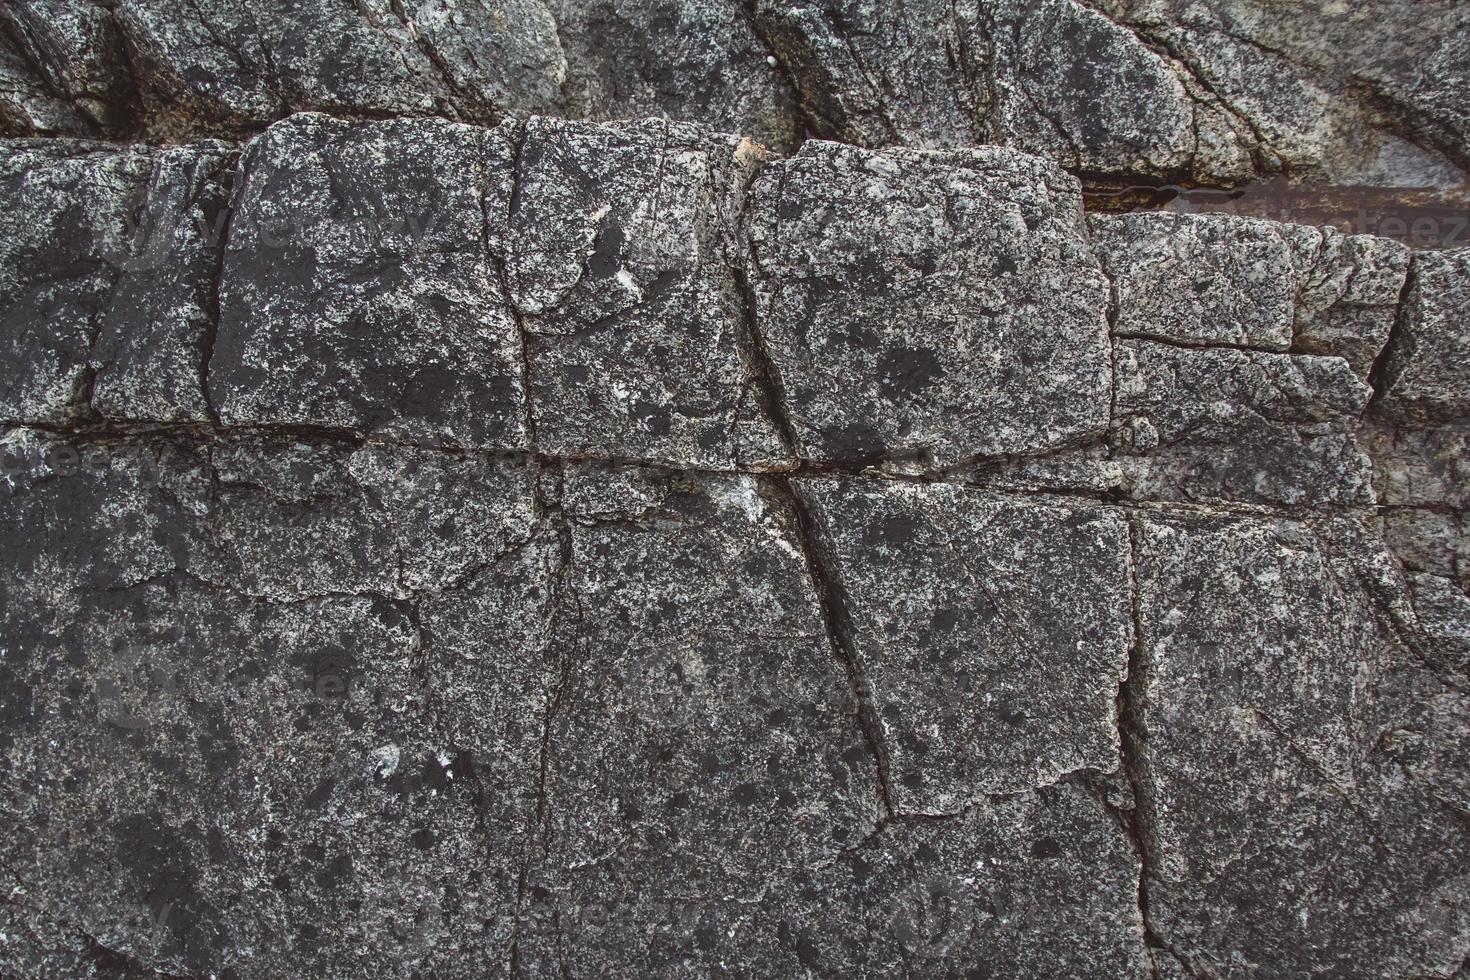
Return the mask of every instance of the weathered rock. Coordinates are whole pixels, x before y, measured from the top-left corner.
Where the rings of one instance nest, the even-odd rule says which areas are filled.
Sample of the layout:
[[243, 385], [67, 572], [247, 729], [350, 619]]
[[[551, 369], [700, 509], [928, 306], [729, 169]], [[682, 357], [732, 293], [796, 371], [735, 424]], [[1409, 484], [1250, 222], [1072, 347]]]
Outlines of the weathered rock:
[[[982, 802], [960, 815], [942, 820], [895, 823], [824, 870], [801, 876], [782, 902], [775, 931], [783, 946], [772, 975], [874, 975], [906, 972], [927, 976], [1057, 976], [1149, 977], [1137, 899], [1137, 865], [1125, 834], [1106, 807], [1079, 786], [1068, 785]], [[754, 932], [750, 941], [760, 943], [766, 936]]]
[[871, 153], [831, 144], [808, 143], [795, 158], [765, 167], [754, 188], [751, 223], [758, 325], [800, 458], [817, 461], [881, 461], [901, 467], [943, 468], [983, 456], [1035, 453], [1086, 440], [1106, 428], [1109, 384], [1104, 280], [1086, 243], [1076, 182], [1038, 159], [998, 149], [945, 153]]
[[1131, 679], [1136, 725], [1130, 749], [1140, 761], [1149, 918], [1153, 931], [1191, 972], [1238, 976], [1379, 976], [1387, 974], [1449, 976], [1470, 950], [1464, 828], [1453, 808], [1463, 805], [1464, 757], [1441, 768], [1465, 744], [1464, 693], [1426, 673], [1381, 622], [1367, 570], [1385, 563], [1360, 536], [1288, 522], [1152, 517], [1140, 520], [1138, 539], [1140, 672]]
[[[492, 699], [455, 700], [493, 679], [456, 659], [433, 598], [422, 628], [415, 595], [436, 596], [455, 583], [427, 575], [428, 565], [497, 569], [507, 588], [513, 562], [487, 513], [527, 514], [530, 495], [514, 469], [417, 453], [395, 455], [391, 482], [376, 477], [363, 455], [227, 444], [217, 473], [202, 450], [186, 446], [78, 444], [20, 431], [9, 435], [6, 508], [22, 530], [6, 537], [3, 583], [7, 649], [5, 817], [27, 831], [6, 841], [4, 863], [41, 919], [64, 923], [97, 948], [178, 973], [265, 976], [292, 962], [304, 970], [366, 975], [384, 961], [474, 976], [496, 938], [509, 949], [525, 836], [534, 822], [540, 735], [519, 762], [511, 754], [515, 722], [534, 714], [536, 699], [495, 683]], [[416, 590], [397, 598], [361, 578], [363, 567], [320, 560], [308, 589], [261, 586], [271, 573], [220, 567], [200, 545], [217, 534], [262, 567], [283, 569], [303, 562], [302, 543], [329, 540], [345, 532], [347, 551], [391, 567], [401, 542], [378, 559], [368, 542], [398, 533], [444, 536], [449, 555], [416, 550], [399, 577]], [[387, 526], [361, 488], [384, 492], [400, 499]], [[530, 643], [496, 660], [510, 670], [527, 670]], [[72, 861], [107, 871], [96, 884], [66, 873]], [[470, 919], [488, 946], [448, 941]], [[511, 618], [535, 623], [536, 600], [524, 599]], [[331, 524], [355, 505], [355, 524]], [[351, 533], [376, 522], [378, 533]]]
[[1093, 216], [1090, 224], [1104, 268], [1113, 282], [1114, 336], [1149, 338], [1196, 346], [1223, 345], [1283, 352], [1291, 349], [1297, 285], [1284, 271], [1290, 269], [1291, 251], [1276, 222], [1157, 212], [1117, 216]]
[[94, 373], [91, 408], [108, 418], [161, 421], [208, 421], [212, 416], [205, 389], [205, 377], [218, 315], [218, 280], [229, 220], [229, 196], [237, 156], [226, 144], [205, 143], [162, 150], [154, 159], [145, 202], [119, 255], [117, 277], [102, 313], [102, 326], [89, 360]]
[[555, 112], [568, 79], [569, 66], [558, 22], [544, 0], [514, 0], [488, 3], [481, 0], [407, 0], [399, 8], [420, 51], [447, 89], [453, 104], [462, 115], [484, 119], [508, 112], [527, 113]]
[[954, 813], [984, 794], [1007, 793], [1046, 784], [1084, 768], [1106, 773], [1118, 767], [1114, 700], [1126, 669], [1130, 632], [1127, 525], [1105, 509], [989, 498], [956, 487], [939, 485], [883, 485], [800, 480], [796, 489], [810, 507], [834, 602], [843, 612], [844, 643], [866, 685], [870, 720], [886, 760], [894, 806], [903, 813]]
[[514, 449], [527, 445], [521, 341], [487, 248], [486, 215], [494, 202], [508, 199], [513, 175], [512, 148], [508, 130], [486, 130], [434, 120], [407, 120], [352, 126], [321, 116], [303, 115], [273, 127], [246, 149], [222, 274], [218, 335], [209, 366], [208, 391], [222, 421], [231, 424], [302, 424], [350, 429], [401, 440]]
[[803, 134], [792, 89], [754, 29], [747, 0], [545, 0], [557, 22], [568, 65], [559, 112], [570, 117], [597, 120], [658, 116], [677, 121], [703, 123], [718, 131], [749, 135], [766, 145], [786, 151], [800, 144]]
[[1260, 163], [1303, 175], [1320, 175], [1346, 183], [1383, 183], [1400, 186], [1455, 185], [1466, 162], [1467, 128], [1452, 106], [1465, 94], [1466, 12], [1453, 3], [1435, 2], [1407, 7], [1389, 0], [1293, 6], [1257, 0], [1224, 0], [1206, 5], [1171, 5], [1142, 0], [1097, 0], [1095, 5], [1154, 47], [1167, 50], [1206, 92], [1251, 131]]
[[1444, 662], [1463, 671], [1470, 665], [1470, 596], [1465, 587], [1448, 578], [1435, 575], [1417, 575], [1411, 579], [1411, 592], [1414, 610], [1426, 635]]
[[980, 25], [974, 9], [928, 2], [898, 5], [843, 0], [756, 0], [753, 6], [756, 24], [771, 44], [775, 56], [790, 69], [800, 89], [802, 109], [821, 137], [871, 147], [905, 145], [928, 148], [991, 143], [984, 113], [990, 102], [979, 81], [986, 58], [975, 34]]
[[49, 90], [41, 76], [27, 60], [17, 45], [4, 33], [0, 31], [0, 136], [53, 135], [90, 136], [86, 120], [73, 104]]
[[801, 139], [792, 93], [755, 32], [745, 6], [732, 0], [599, 0], [595, 3], [532, 0], [488, 4], [482, 0], [420, 0], [303, 6], [278, 0], [245, 8], [220, 1], [145, 3], [126, 0], [118, 5], [115, 27], [110, 13], [74, 3], [126, 38], [143, 70], [143, 98], [152, 130], [167, 132], [247, 128], [267, 124], [295, 111], [310, 110], [358, 116], [437, 114], [490, 124], [507, 115], [546, 113], [596, 120], [661, 116], [750, 134], [771, 145], [792, 147]]
[[1000, 142], [1047, 157], [1078, 172], [1107, 176], [1131, 174], [1152, 177], [1176, 177], [1211, 182], [1240, 180], [1251, 172], [1251, 141], [1248, 129], [1234, 120], [1191, 80], [1174, 58], [1075, 0], [990, 0], [980, 5], [988, 23], [993, 58], [989, 83], [997, 98], [992, 110]]
[[1470, 248], [1453, 251], [1420, 253], [1414, 258], [1397, 335], [1388, 353], [1381, 407], [1392, 417], [1412, 420], [1470, 418], [1470, 315]]
[[142, 97], [165, 129], [203, 124], [235, 128], [267, 123], [296, 110], [315, 110], [356, 114], [424, 114], [446, 106], [448, 93], [432, 62], [415, 44], [414, 33], [387, 0], [352, 5], [272, 3], [247, 6], [214, 0], [123, 1], [117, 5], [117, 18], [149, 80]]
[[[529, 973], [554, 972], [559, 960], [590, 971], [693, 974], [722, 962], [751, 964], [737, 938], [710, 926], [724, 913], [761, 900], [795, 869], [823, 865], [873, 831], [883, 811], [875, 762], [864, 743], [843, 664], [830, 644], [788, 497], [748, 476], [688, 477], [576, 468], [565, 475], [568, 601], [575, 606], [547, 730], [544, 782], [545, 845], [530, 875], [520, 962]], [[649, 937], [647, 945], [626, 943], [629, 934]]]
[[1260, 350], [1341, 356], [1364, 381], [1388, 341], [1409, 262], [1408, 248], [1396, 242], [1367, 235], [1344, 236], [1334, 230], [1215, 215], [1143, 213], [1126, 215], [1093, 215], [1089, 222], [1100, 258], [1113, 283], [1114, 336], [1148, 338], [1195, 346], [1226, 345]]
[[537, 448], [558, 455], [650, 460], [697, 468], [723, 469], [788, 461], [759, 384], [746, 306], [736, 273], [735, 221], [760, 153], [748, 140], [713, 136], [703, 129], [661, 123], [602, 126], [537, 119], [528, 123], [519, 155], [519, 181], [506, 218], [492, 222], [492, 237], [503, 238], [506, 283], [524, 332]]
[[[821, 135], [869, 146], [961, 146], [992, 142], [1034, 152], [1102, 180], [1138, 177], [1221, 183], [1279, 170], [1369, 184], [1450, 186], [1458, 182], [1464, 142], [1446, 113], [1454, 84], [1410, 76], [1407, 45], [1366, 45], [1370, 25], [1404, 16], [1392, 3], [1359, 4], [1353, 12], [1330, 10], [1325, 17], [1256, 2], [1178, 8], [1127, 0], [1108, 2], [989, 0], [963, 8], [933, 0], [896, 7], [851, 0], [761, 0], [756, 18], [801, 87], [805, 111]], [[1451, 7], [1439, 5], [1415, 13], [1432, 19], [1441, 38], [1453, 39], [1462, 20]], [[1437, 57], [1443, 79], [1458, 78], [1459, 42], [1447, 39]], [[1385, 126], [1376, 99], [1385, 97], [1406, 115], [1401, 125]]]
[[1225, 348], [1188, 349], [1142, 340], [1120, 340], [1115, 345], [1116, 391], [1114, 443], [1130, 494], [1146, 499], [1262, 502], [1292, 505], [1322, 503], [1352, 505], [1373, 503], [1372, 465], [1354, 436], [1371, 391], [1340, 358], [1272, 353]]
[[64, 0], [14, 0], [0, 11], [0, 118], [0, 123], [18, 135], [31, 133], [86, 136], [125, 135], [132, 127], [136, 92], [128, 68], [123, 36], [107, 6]]
[[413, 0], [303, 6], [278, 0], [244, 7], [214, 0], [93, 4], [77, 0], [18, 0], [6, 9], [7, 38], [0, 53], [0, 119], [10, 132], [126, 135], [139, 130], [167, 135], [257, 128], [301, 109], [359, 116], [436, 114], [480, 123], [541, 112], [597, 120], [655, 115], [745, 134], [783, 150], [799, 145], [805, 125], [820, 136], [868, 146], [957, 147], [993, 143], [1033, 152], [1104, 183], [1133, 180], [1238, 183], [1269, 173], [1392, 187], [1455, 187], [1467, 162], [1467, 129], [1456, 113], [1464, 92], [1465, 17], [1449, 0], [1404, 7], [1387, 0], [1308, 11], [1254, 0], [1181, 7], [1131, 0], [988, 0], [968, 6], [916, 0], [900, 7], [861, 0], [513, 0]]
[[86, 411], [92, 375], [89, 365], [92, 347], [103, 328], [103, 314], [128, 249], [151, 169], [150, 154], [141, 148], [115, 152], [101, 145], [66, 141], [14, 141], [0, 148], [0, 301], [0, 416], [12, 421], [60, 422]]
[[1360, 440], [1373, 459], [1375, 483], [1379, 502], [1392, 507], [1470, 507], [1470, 422], [1416, 426], [1386, 424], [1381, 418], [1369, 418], [1361, 431]]
[[[155, 147], [22, 138], [0, 154], [0, 826], [0, 974], [7, 976], [1000, 976], [1462, 977], [1469, 952], [1470, 540], [1460, 253], [1415, 255], [1381, 239], [1269, 222], [1145, 215], [1083, 219], [1079, 182], [1048, 161], [1008, 148], [878, 151], [813, 142], [792, 159], [685, 122], [507, 121], [489, 129], [439, 117], [356, 121], [305, 114], [245, 142]], [[790, 121], [752, 28], [801, 53], [809, 122], [942, 146], [952, 122], [1109, 174], [1196, 175], [1248, 150], [1257, 169], [1335, 160], [1336, 133], [1290, 156], [1186, 46], [1202, 10], [1104, 16], [1073, 3], [895, 6], [604, 0], [582, 8], [424, 0], [302, 9], [110, 4], [28, 0], [4, 10], [1, 100], [4, 127], [101, 132], [87, 101], [115, 17], [144, 106], [126, 134], [256, 127], [300, 104], [342, 113], [496, 118], [522, 104], [593, 115], [645, 111]], [[1300, 103], [1303, 127], [1362, 95], [1360, 67], [1314, 64], [1326, 101]], [[1297, 15], [1217, 3], [1235, 45]], [[1293, 36], [1228, 68], [1311, 61]], [[12, 23], [55, 9], [19, 44]], [[1436, 102], [1403, 130], [1423, 142]]]
[[1395, 241], [1369, 235], [1341, 235], [1333, 227], [1317, 228], [1288, 224], [1282, 228], [1293, 249], [1295, 278], [1298, 285], [1294, 316], [1292, 346], [1294, 352], [1342, 357], [1362, 380], [1368, 380], [1389, 340], [1410, 265], [1410, 250]]

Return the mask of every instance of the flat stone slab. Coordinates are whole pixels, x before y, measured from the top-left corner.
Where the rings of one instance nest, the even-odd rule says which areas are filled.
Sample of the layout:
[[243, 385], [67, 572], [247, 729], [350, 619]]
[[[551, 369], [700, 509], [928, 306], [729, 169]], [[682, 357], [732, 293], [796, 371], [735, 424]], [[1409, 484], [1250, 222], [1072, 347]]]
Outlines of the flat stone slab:
[[1190, 349], [1142, 340], [1119, 340], [1114, 347], [1117, 384], [1113, 442], [1130, 494], [1145, 499], [1263, 502], [1293, 505], [1323, 503], [1357, 505], [1373, 503], [1372, 465], [1354, 434], [1371, 392], [1342, 358], [1260, 352], [1226, 348]]
[[1427, 669], [1384, 623], [1375, 595], [1392, 560], [1373, 542], [1344, 521], [1320, 527], [1268, 520], [1148, 516], [1139, 521], [1138, 568], [1141, 673], [1132, 677], [1143, 790], [1140, 813], [1147, 850], [1149, 914], [1153, 930], [1189, 971], [1362, 975], [1452, 974], [1470, 950], [1464, 824], [1456, 808], [1466, 789], [1464, 692]]
[[949, 153], [869, 152], [827, 143], [807, 143], [796, 157], [765, 167], [755, 185], [750, 234], [756, 270], [757, 322], [801, 459], [822, 462], [885, 462], [900, 467], [941, 468], [984, 456], [1041, 452], [1095, 436], [1106, 426], [1110, 370], [1107, 362], [1106, 283], [1087, 244], [1077, 186], [1068, 176], [1034, 158], [999, 149]]
[[490, 448], [524, 448], [527, 444], [521, 341], [487, 249], [485, 201], [508, 196], [513, 173], [509, 134], [432, 120], [404, 120], [353, 126], [322, 116], [300, 115], [272, 128], [246, 150], [222, 273], [218, 335], [208, 369], [211, 398], [225, 424], [312, 425], [377, 434], [401, 440]]
[[844, 611], [847, 650], [864, 680], [872, 722], [885, 756], [894, 806], [904, 813], [952, 813], [984, 793], [1006, 793], [1049, 783], [1085, 767], [1108, 773], [1118, 767], [1115, 704], [1131, 638], [1127, 525], [1116, 513], [1088, 506], [1059, 506], [978, 494], [954, 486], [799, 480], [796, 488], [811, 510], [835, 603]]

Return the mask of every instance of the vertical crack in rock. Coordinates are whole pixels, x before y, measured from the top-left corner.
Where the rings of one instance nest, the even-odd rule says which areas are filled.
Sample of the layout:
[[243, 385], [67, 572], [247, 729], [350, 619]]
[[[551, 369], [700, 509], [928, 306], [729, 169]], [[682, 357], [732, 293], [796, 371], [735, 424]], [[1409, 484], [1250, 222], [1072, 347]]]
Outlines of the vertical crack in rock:
[[1373, 362], [1366, 381], [1372, 392], [1368, 406], [1364, 412], [1365, 417], [1383, 400], [1393, 379], [1390, 375], [1395, 360], [1409, 357], [1413, 353], [1410, 339], [1411, 333], [1407, 328], [1407, 319], [1410, 314], [1410, 295], [1417, 281], [1418, 271], [1418, 256], [1411, 255], [1409, 264], [1397, 301], [1395, 313], [1390, 325], [1388, 338]]
[[[755, 386], [759, 406], [764, 408], [776, 429], [778, 438], [795, 466], [800, 464], [800, 448], [779, 370], [773, 361], [759, 323], [759, 300], [750, 274], [761, 275], [749, 233], [750, 199], [764, 162], [761, 162], [749, 176], [740, 198], [740, 209], [737, 217], [734, 261], [730, 262], [730, 271], [741, 297], [741, 314], [738, 324], [740, 346], [748, 375], [745, 387]], [[738, 425], [740, 411], [745, 399], [743, 391], [736, 407]]]
[[479, 100], [466, 93], [456, 80], [448, 62], [435, 47], [431, 39], [420, 31], [407, 12], [401, 0], [390, 0], [391, 11], [399, 20], [419, 52], [434, 69], [449, 96], [450, 105], [446, 107], [452, 115], [459, 116], [467, 115], [464, 110], [468, 109], [468, 117], [481, 122], [494, 123], [496, 113], [479, 104]]
[[511, 184], [505, 216], [503, 254], [497, 254], [492, 246], [493, 219], [489, 212], [489, 163], [482, 143], [481, 164], [482, 169], [479, 198], [482, 221], [482, 244], [488, 260], [495, 269], [504, 305], [515, 326], [520, 347], [519, 356], [522, 390], [522, 422], [527, 448], [534, 453], [538, 447], [532, 377], [531, 337], [511, 285], [509, 265], [513, 248], [514, 222], [520, 208], [522, 188], [522, 158], [528, 131], [524, 122], [516, 122], [511, 128], [512, 151]]
[[1118, 413], [1118, 367], [1116, 347], [1118, 338], [1119, 302], [1118, 284], [1101, 253], [1094, 243], [1091, 222], [1085, 222], [1088, 245], [1097, 260], [1097, 268], [1107, 284], [1107, 293], [1105, 315], [1107, 329], [1105, 357], [1107, 357], [1110, 381], [1107, 432], [1104, 436], [1108, 458], [1113, 458], [1115, 451], [1113, 437], [1116, 430]]
[[148, 175], [138, 183], [129, 202], [128, 219], [123, 231], [126, 237], [118, 242], [116, 264], [112, 270], [104, 301], [91, 311], [88, 318], [86, 350], [73, 399], [72, 411], [85, 418], [97, 418], [101, 415], [93, 407], [94, 394], [99, 370], [96, 360], [97, 348], [105, 331], [107, 311], [112, 308], [120, 284], [133, 256], [133, 249], [146, 245], [147, 233], [143, 226], [148, 204], [149, 193], [160, 173], [161, 159], [154, 156]]
[[[976, 24], [983, 18], [990, 22], [990, 29], [973, 39], [959, 16], [958, 0], [948, 0], [948, 26], [953, 35], [953, 49], [949, 38], [945, 38], [946, 53], [951, 69], [959, 76], [971, 102], [966, 108], [972, 140], [977, 144], [1001, 143], [1001, 136], [996, 117], [996, 108], [999, 104], [995, 89], [995, 56], [993, 26], [993, 12], [988, 8], [981, 10], [981, 0], [975, 0]], [[972, 70], [975, 63], [972, 57], [971, 44], [972, 40], [982, 43], [986, 49], [983, 74]]]
[[[570, 582], [574, 553], [572, 530], [562, 506], [564, 471], [558, 464], [537, 466], [533, 525], [539, 528], [554, 524], [557, 542], [550, 624], [547, 631], [553, 644], [551, 662], [555, 665], [556, 679], [545, 693], [546, 701], [540, 738], [533, 831], [525, 841], [525, 853], [517, 879], [514, 916], [509, 953], [509, 976], [520, 977], [520, 932], [531, 868], [534, 861], [546, 859], [550, 854], [551, 830], [547, 788], [550, 769], [553, 725], [571, 683], [571, 672], [580, 655], [589, 652], [582, 647], [582, 627], [585, 614], [581, 598], [572, 587]], [[557, 650], [560, 639], [556, 626], [568, 600], [573, 610], [573, 623], [564, 650]], [[554, 499], [548, 498], [545, 481], [554, 475], [555, 480]]]
[[[411, 671], [419, 688], [423, 713], [432, 720], [438, 719], [434, 701], [434, 677], [431, 662], [431, 650], [422, 620], [422, 597], [416, 596], [414, 598], [395, 601], [392, 605], [410, 626], [416, 643], [415, 654], [411, 662]], [[404, 581], [400, 570], [399, 581]]]
[[1130, 597], [1133, 637], [1129, 650], [1126, 676], [1118, 687], [1116, 712], [1122, 767], [1133, 795], [1133, 808], [1120, 816], [1139, 862], [1137, 903], [1144, 932], [1145, 951], [1153, 965], [1154, 978], [1162, 976], [1153, 958], [1160, 951], [1168, 953], [1192, 976], [1200, 975], [1154, 928], [1150, 915], [1148, 879], [1152, 862], [1147, 812], [1152, 805], [1147, 756], [1147, 738], [1141, 706], [1146, 697], [1148, 685], [1142, 610], [1142, 599], [1138, 571], [1141, 552], [1138, 518], [1128, 516]]
[[230, 229], [237, 210], [239, 195], [243, 195], [247, 176], [247, 154], [243, 152], [227, 157], [224, 163], [208, 179], [229, 181], [232, 186], [226, 186], [227, 193], [223, 205], [223, 213], [209, 222], [211, 226], [205, 230], [206, 241], [214, 250], [214, 261], [207, 287], [205, 317], [200, 346], [199, 379], [202, 398], [207, 418], [215, 424], [220, 424], [220, 416], [210, 388], [210, 372], [220, 324], [223, 281]]
[[799, 545], [814, 591], [831, 647], [842, 663], [847, 675], [857, 721], [874, 763], [878, 788], [886, 814], [890, 818], [898, 815], [893, 801], [888, 763], [881, 738], [881, 724], [874, 706], [870, 688], [861, 666], [846, 597], [836, 566], [821, 543], [821, 535], [809, 508], [789, 477], [781, 475], [761, 477], [792, 510]]
[[[805, 91], [792, 68], [773, 41], [758, 10], [759, 0], [745, 0], [737, 8], [748, 24], [753, 35], [767, 51], [769, 62], [791, 91], [793, 114], [793, 131], [800, 135], [803, 131], [822, 133], [830, 132], [832, 128], [830, 122], [824, 120], [811, 108]], [[798, 138], [798, 145], [804, 140]]]

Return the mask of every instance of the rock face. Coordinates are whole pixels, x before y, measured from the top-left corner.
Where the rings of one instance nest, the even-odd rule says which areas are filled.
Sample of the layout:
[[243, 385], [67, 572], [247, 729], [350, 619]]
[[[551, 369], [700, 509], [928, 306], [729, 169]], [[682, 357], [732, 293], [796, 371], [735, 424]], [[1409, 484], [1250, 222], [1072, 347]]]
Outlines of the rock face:
[[0, 127], [14, 134], [123, 135], [138, 131], [170, 136], [251, 131], [299, 110], [355, 116], [434, 115], [482, 124], [540, 113], [592, 120], [660, 116], [744, 134], [785, 152], [809, 134], [866, 147], [953, 148], [995, 143], [1042, 156], [1092, 180], [1233, 184], [1268, 174], [1385, 187], [1456, 187], [1470, 161], [1470, 130], [1463, 118], [1470, 15], [1454, 0], [1293, 3], [1247, 0], [1175, 5], [1141, 0], [911, 0], [902, 4], [849, 0], [384, 0], [307, 4], [272, 0], [244, 5], [220, 0], [13, 0], [0, 15]]
[[1083, 188], [1114, 180], [1240, 181], [1271, 172], [1373, 182], [1453, 182], [1463, 161], [1464, 11], [1457, 5], [1214, 3], [870, 3], [857, 0], [400, 0], [346, 4], [14, 0], [0, 14], [0, 222], [0, 975], [7, 977], [1426, 977], [1465, 980], [1470, 938], [1470, 250], [1423, 252], [1372, 235], [1219, 215], [1087, 213]]

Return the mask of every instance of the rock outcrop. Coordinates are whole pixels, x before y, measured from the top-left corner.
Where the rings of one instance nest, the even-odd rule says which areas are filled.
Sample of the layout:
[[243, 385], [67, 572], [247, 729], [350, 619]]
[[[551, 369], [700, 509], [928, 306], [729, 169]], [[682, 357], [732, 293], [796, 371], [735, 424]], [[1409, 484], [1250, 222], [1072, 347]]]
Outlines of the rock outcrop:
[[1086, 213], [1084, 179], [1237, 180], [1267, 172], [1450, 176], [1463, 158], [1459, 6], [1423, 3], [1420, 47], [1356, 37], [1371, 17], [1403, 23], [1402, 5], [1142, 4], [656, 0], [258, 4], [17, 0], [1, 12], [0, 180], [0, 867], [0, 975], [21, 977], [976, 976], [1465, 978], [1470, 924], [1470, 251], [1420, 251], [1371, 235], [1221, 215]]

